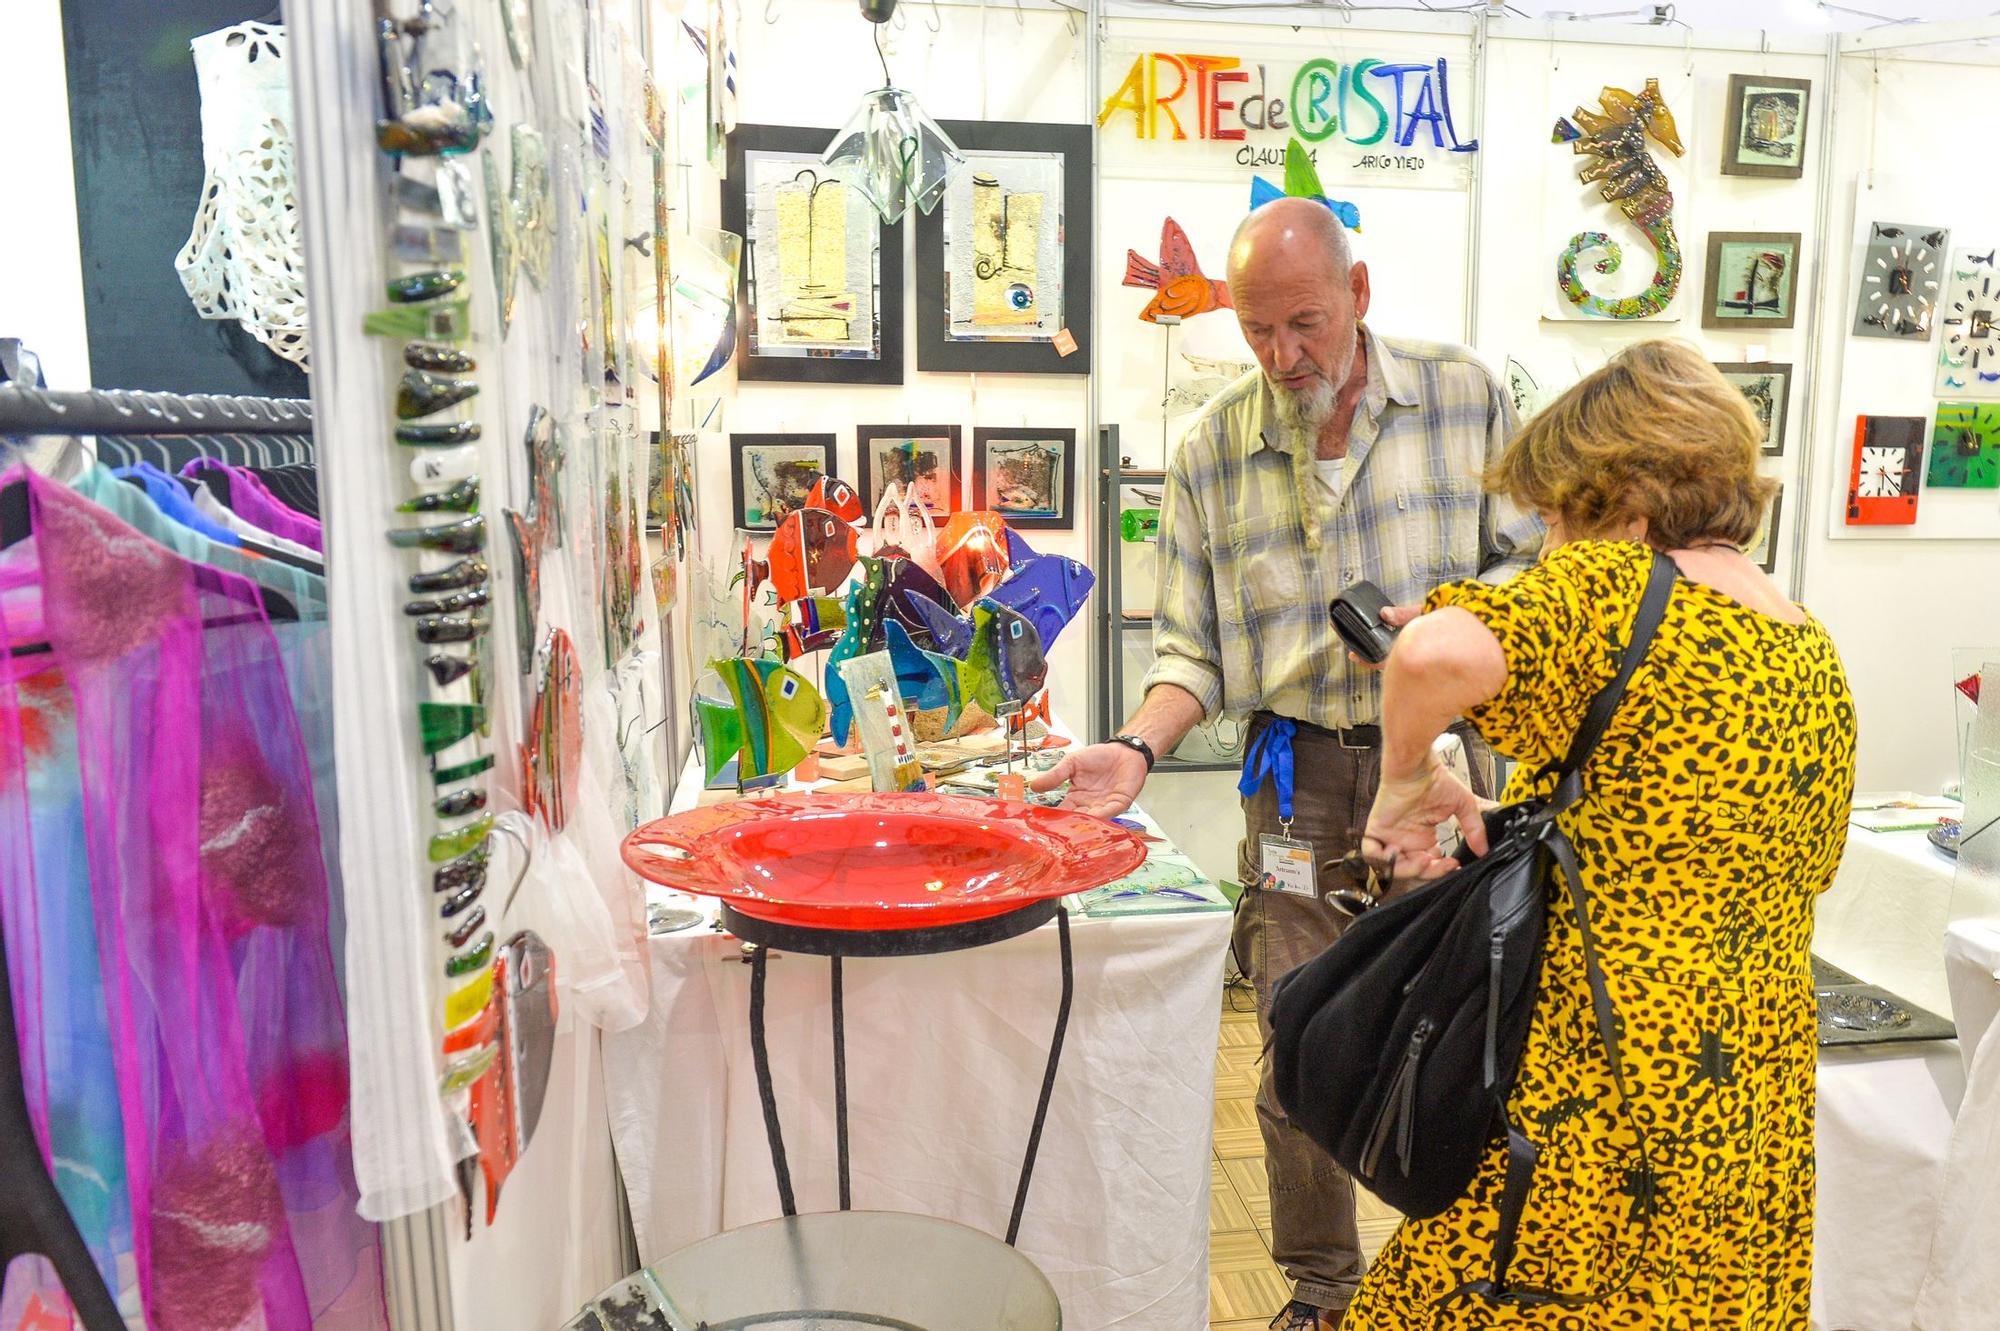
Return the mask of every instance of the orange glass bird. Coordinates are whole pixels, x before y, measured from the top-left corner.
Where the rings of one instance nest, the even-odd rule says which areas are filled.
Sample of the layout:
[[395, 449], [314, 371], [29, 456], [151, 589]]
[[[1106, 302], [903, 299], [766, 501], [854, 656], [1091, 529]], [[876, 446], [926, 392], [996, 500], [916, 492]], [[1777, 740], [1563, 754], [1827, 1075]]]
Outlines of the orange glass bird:
[[1180, 225], [1170, 217], [1164, 221], [1158, 263], [1150, 262], [1129, 249], [1124, 285], [1153, 290], [1157, 292], [1139, 316], [1142, 320], [1155, 323], [1161, 314], [1185, 319], [1215, 310], [1233, 307], [1226, 281], [1207, 278], [1202, 272], [1192, 246]]

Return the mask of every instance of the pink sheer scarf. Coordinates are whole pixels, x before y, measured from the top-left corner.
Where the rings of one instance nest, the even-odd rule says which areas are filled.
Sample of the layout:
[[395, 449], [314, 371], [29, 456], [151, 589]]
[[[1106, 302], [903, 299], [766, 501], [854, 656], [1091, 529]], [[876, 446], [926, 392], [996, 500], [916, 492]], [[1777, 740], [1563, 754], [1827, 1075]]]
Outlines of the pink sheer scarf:
[[[329, 899], [307, 761], [274, 636], [250, 581], [178, 558], [65, 487], [17, 469], [0, 483], [26, 479], [34, 537], [0, 559], [0, 647], [46, 642], [48, 651], [0, 658], [0, 862], [0, 910], [11, 958], [42, 955], [38, 905], [52, 892], [88, 893], [117, 1095], [132, 1259], [148, 1323], [157, 1331], [216, 1331], [256, 1324], [274, 1331], [368, 1331], [386, 1326], [375, 1228], [358, 1218], [348, 1136], [346, 1036], [327, 929]], [[33, 735], [48, 724], [29, 683], [55, 670], [68, 690], [80, 799], [83, 863], [36, 864], [34, 819], [50, 815], [26, 796]], [[39, 1046], [54, 967], [15, 965], [13, 989], [32, 1120], [47, 1159], [49, 1088]]]

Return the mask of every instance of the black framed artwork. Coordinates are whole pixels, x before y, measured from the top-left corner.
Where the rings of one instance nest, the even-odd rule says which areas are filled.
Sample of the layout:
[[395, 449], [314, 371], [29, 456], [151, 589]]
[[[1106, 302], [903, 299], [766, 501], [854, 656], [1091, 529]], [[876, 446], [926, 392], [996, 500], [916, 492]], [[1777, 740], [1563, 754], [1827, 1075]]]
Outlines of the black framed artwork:
[[1781, 456], [1784, 451], [1784, 440], [1793, 366], [1789, 363], [1765, 362], [1717, 362], [1714, 367], [1742, 393], [1758, 419], [1761, 433], [1761, 450], [1765, 456]]
[[959, 425], [858, 425], [857, 430], [857, 486], [866, 512], [873, 514], [887, 486], [897, 484], [904, 495], [921, 504], [934, 520], [961, 509], [962, 447]]
[[1768, 574], [1775, 574], [1778, 559], [1780, 523], [1783, 495], [1782, 489], [1773, 495], [1757, 534], [1747, 552], [1748, 557]]
[[1709, 232], [1708, 238], [1702, 318], [1703, 329], [1748, 331], [1767, 328], [1793, 328], [1796, 317], [1796, 290], [1802, 238], [1801, 233], [1745, 232]]
[[954, 174], [938, 207], [916, 221], [917, 370], [925, 371], [1088, 375], [1093, 221], [1091, 127], [1086, 124], [967, 121], [941, 121], [941, 126], [967, 159], [967, 168]]
[[835, 435], [828, 433], [753, 433], [731, 435], [733, 521], [738, 530], [770, 533], [786, 514], [802, 507], [816, 479], [835, 470]]
[[971, 508], [998, 513], [1011, 526], [1024, 529], [1069, 529], [1073, 527], [1076, 467], [1076, 430], [1070, 429], [1005, 428], [977, 427], [974, 431]]
[[875, 384], [903, 383], [903, 283], [901, 226], [883, 226], [879, 213], [857, 189], [828, 172], [819, 161], [835, 130], [740, 123], [729, 137], [728, 175], [722, 186], [722, 227], [744, 237], [739, 288], [741, 307], [738, 374], [742, 380]]
[[1730, 78], [1726, 119], [1727, 133], [1721, 171], [1727, 175], [1795, 179], [1803, 176], [1812, 84], [1810, 80], [1734, 73]]

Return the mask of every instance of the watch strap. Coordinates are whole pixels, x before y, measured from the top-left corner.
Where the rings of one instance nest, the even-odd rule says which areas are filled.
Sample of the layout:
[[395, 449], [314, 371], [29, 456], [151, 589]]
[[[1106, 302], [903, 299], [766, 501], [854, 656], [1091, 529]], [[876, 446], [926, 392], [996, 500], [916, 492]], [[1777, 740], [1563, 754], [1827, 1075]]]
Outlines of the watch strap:
[[1112, 737], [1111, 742], [1121, 744], [1139, 753], [1145, 760], [1148, 773], [1153, 771], [1157, 763], [1157, 756], [1147, 741], [1137, 735], [1117, 734]]

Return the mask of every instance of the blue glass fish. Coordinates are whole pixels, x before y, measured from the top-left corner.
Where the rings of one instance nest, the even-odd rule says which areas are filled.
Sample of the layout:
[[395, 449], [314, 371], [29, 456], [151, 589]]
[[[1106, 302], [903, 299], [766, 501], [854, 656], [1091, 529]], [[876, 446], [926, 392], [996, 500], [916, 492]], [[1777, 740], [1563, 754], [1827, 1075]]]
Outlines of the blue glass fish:
[[896, 676], [898, 693], [911, 710], [945, 709], [944, 729], [948, 733], [957, 723], [965, 701], [964, 675], [967, 667], [965, 662], [918, 648], [901, 624], [892, 621], [885, 627], [888, 650]]
[[1021, 613], [1035, 626], [1045, 653], [1084, 605], [1095, 583], [1094, 574], [1080, 562], [1066, 557], [1037, 554], [1011, 527], [1007, 533], [1012, 572], [986, 599]]
[[710, 662], [730, 692], [731, 702], [696, 697], [694, 707], [702, 736], [707, 781], [716, 779], [732, 757], [739, 759], [739, 781], [781, 774], [803, 761], [825, 727], [827, 706], [807, 679], [774, 659], [733, 658]]

